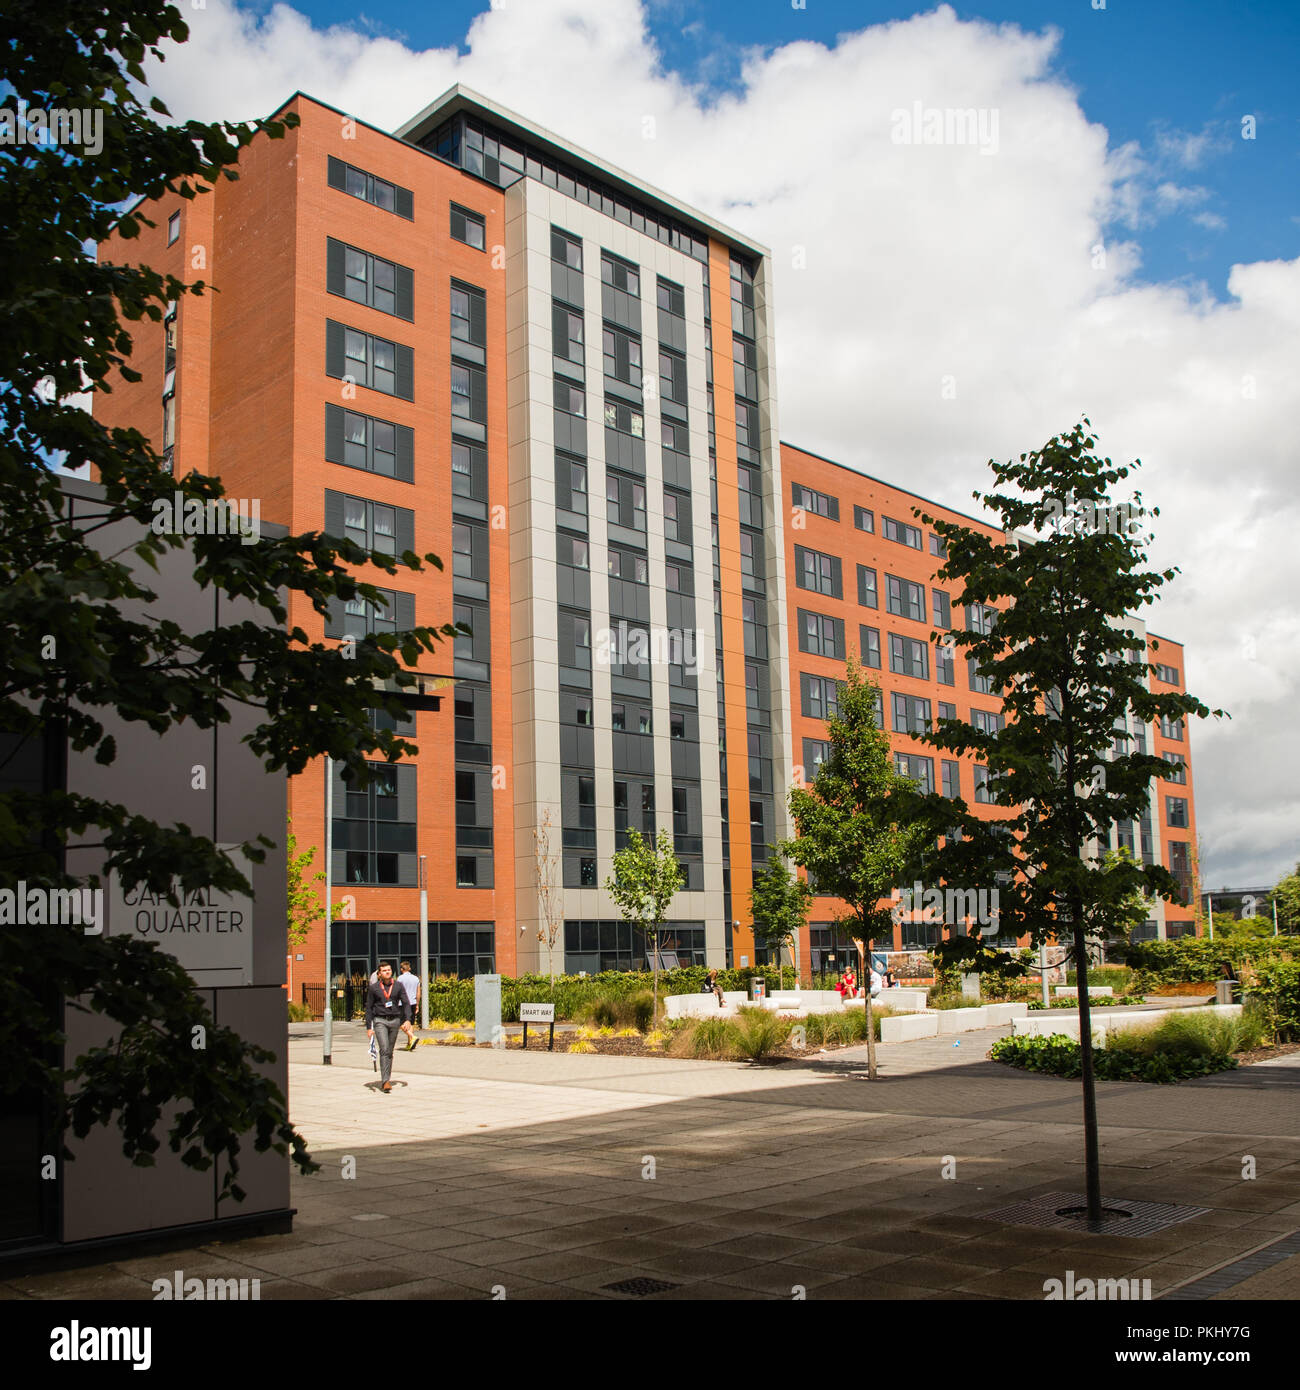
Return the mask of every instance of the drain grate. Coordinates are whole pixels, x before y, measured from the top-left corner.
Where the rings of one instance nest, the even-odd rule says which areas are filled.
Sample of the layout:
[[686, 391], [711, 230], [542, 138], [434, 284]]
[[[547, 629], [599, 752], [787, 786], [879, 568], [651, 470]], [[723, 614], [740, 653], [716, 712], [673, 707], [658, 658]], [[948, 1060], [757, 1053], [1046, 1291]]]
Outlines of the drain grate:
[[1199, 1301], [1208, 1299], [1225, 1290], [1237, 1285], [1275, 1265], [1300, 1254], [1300, 1233], [1292, 1233], [1263, 1248], [1230, 1263], [1209, 1274], [1192, 1280], [1160, 1296], [1163, 1301]]
[[608, 1290], [639, 1297], [661, 1292], [680, 1287], [678, 1283], [647, 1277], [635, 1277], [602, 1286]]
[[1118, 1212], [1104, 1217], [1101, 1222], [1089, 1222], [1081, 1216], [1060, 1215], [1061, 1208], [1086, 1207], [1086, 1195], [1077, 1193], [1049, 1192], [1031, 1200], [1014, 1204], [976, 1215], [978, 1219], [1056, 1230], [1080, 1230], [1095, 1234], [1137, 1237], [1149, 1235], [1206, 1214], [1207, 1208], [1121, 1199], [1106, 1199], [1105, 1207]]

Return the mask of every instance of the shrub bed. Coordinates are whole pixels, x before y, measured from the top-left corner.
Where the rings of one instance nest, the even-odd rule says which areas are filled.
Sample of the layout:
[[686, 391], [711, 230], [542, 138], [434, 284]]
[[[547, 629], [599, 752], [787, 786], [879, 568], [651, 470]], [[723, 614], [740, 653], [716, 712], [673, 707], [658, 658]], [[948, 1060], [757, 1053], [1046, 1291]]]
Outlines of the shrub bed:
[[[1130, 1028], [1109, 1031], [1104, 1047], [1093, 1051], [1097, 1078], [1167, 1083], [1237, 1067], [1236, 1052], [1254, 1050], [1268, 1033], [1264, 1011], [1248, 1007], [1239, 1018], [1189, 1010], [1174, 1014], [1148, 1029]], [[1081, 1076], [1081, 1050], [1078, 1042], [1060, 1033], [1046, 1037], [1012, 1036], [996, 1041], [989, 1053], [991, 1059], [1027, 1070], [1069, 1078]]]

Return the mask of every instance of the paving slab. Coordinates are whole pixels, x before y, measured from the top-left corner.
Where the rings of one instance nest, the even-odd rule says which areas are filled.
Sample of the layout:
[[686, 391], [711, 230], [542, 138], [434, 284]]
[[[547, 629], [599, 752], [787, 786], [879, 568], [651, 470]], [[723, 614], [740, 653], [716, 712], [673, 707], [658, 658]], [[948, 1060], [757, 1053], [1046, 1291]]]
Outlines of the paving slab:
[[[1105, 1238], [1007, 1225], [983, 1215], [1009, 1202], [1083, 1187], [1078, 1083], [1016, 1071], [987, 1061], [987, 1049], [1006, 1027], [878, 1047], [881, 1080], [866, 1081], [864, 1047], [773, 1066], [495, 1050], [423, 1048], [397, 1057], [398, 1089], [376, 1093], [362, 1029], [339, 1024], [331, 1067], [320, 1066], [320, 1038], [304, 1031], [290, 1042], [290, 1112], [324, 1170], [291, 1184], [299, 1216], [293, 1234], [240, 1241], [0, 1281], [0, 1298], [148, 1298], [153, 1277], [238, 1271], [262, 1279], [263, 1297], [435, 1301], [491, 1297], [502, 1286], [510, 1299], [628, 1299], [606, 1285], [639, 1277], [673, 1284], [646, 1301], [793, 1297], [848, 1299], [1043, 1298], [1043, 1281], [1067, 1267], [1110, 1278], [1138, 1272], [1162, 1290], [1194, 1279], [1300, 1227], [1299, 1107], [1280, 1105], [1276, 1085], [1098, 1085], [1104, 1195], [1205, 1206], [1206, 1216], [1148, 1238]], [[1206, 1294], [1214, 1298], [1295, 1297], [1296, 1260], [1286, 1259]], [[343, 1157], [355, 1158], [356, 1178], [341, 1179]], [[1244, 1177], [1244, 1155], [1255, 1155], [1255, 1178]]]

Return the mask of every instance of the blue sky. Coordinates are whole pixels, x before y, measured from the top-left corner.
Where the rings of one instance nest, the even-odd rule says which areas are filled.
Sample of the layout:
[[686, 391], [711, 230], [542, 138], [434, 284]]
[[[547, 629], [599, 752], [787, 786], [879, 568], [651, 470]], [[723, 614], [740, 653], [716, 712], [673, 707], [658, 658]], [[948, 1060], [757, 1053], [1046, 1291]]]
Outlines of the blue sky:
[[[1105, 9], [1093, 9], [1094, 0], [988, 0], [978, 5], [953, 4], [959, 18], [1016, 24], [1033, 32], [1054, 26], [1062, 35], [1056, 71], [1075, 87], [1088, 119], [1106, 126], [1112, 147], [1135, 143], [1158, 177], [1206, 192], [1197, 202], [1183, 201], [1141, 232], [1144, 281], [1203, 281], [1215, 298], [1226, 299], [1226, 278], [1231, 264], [1294, 257], [1300, 249], [1297, 191], [1300, 102], [1295, 74], [1300, 65], [1300, 3], [1285, 0], [1105, 0]], [[933, 6], [901, 6], [869, 0], [809, 0], [801, 10], [784, 0], [651, 0], [649, 25], [666, 67], [720, 94], [737, 87], [744, 53], [806, 40], [833, 46], [838, 35], [924, 12]], [[461, 46], [472, 20], [489, 7], [480, 0], [372, 0], [360, 7], [345, 0], [295, 0], [294, 6], [318, 27], [343, 24], [370, 35], [396, 38], [413, 48]], [[1240, 137], [1245, 114], [1257, 118], [1256, 139]], [[272, 8], [266, 0], [241, 6], [255, 14]]]

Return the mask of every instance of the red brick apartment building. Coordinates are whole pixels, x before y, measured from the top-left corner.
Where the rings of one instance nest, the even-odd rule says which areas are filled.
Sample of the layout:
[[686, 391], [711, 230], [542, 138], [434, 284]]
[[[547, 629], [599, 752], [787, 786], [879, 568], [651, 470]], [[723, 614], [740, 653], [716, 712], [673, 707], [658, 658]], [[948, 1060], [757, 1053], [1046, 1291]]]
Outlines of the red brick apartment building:
[[[429, 894], [431, 968], [438, 973], [545, 970], [533, 829], [549, 817], [565, 919], [553, 964], [568, 971], [629, 967], [646, 953], [602, 887], [628, 830], [669, 829], [688, 876], [663, 937], [679, 962], [753, 964], [749, 903], [752, 863], [790, 831], [786, 801], [792, 778], [826, 728], [819, 716], [847, 644], [875, 641], [890, 728], [895, 700], [943, 702], [996, 715], [998, 701], [940, 681], [916, 603], [931, 615], [939, 561], [913, 529], [913, 495], [779, 442], [770, 255], [763, 246], [481, 96], [456, 86], [396, 132], [390, 135], [299, 93], [284, 106], [301, 120], [281, 141], [259, 138], [240, 155], [239, 177], [192, 201], [164, 198], [138, 241], [100, 246], [104, 259], [139, 260], [215, 291], [183, 298], [162, 323], [133, 326], [133, 364], [144, 376], [95, 399], [96, 418], [150, 435], [176, 470], [220, 475], [231, 498], [258, 499], [266, 521], [349, 536], [371, 548], [438, 552], [447, 568], [393, 577], [387, 608], [355, 604], [325, 620], [296, 598], [289, 619], [318, 642], [411, 623], [465, 622], [473, 631], [426, 662], [429, 674], [452, 678], [438, 711], [418, 711], [402, 728], [420, 747], [363, 791], [334, 785], [331, 873], [344, 918], [312, 935], [294, 984], [369, 972], [380, 957], [415, 956], [421, 860]], [[1159, 821], [1136, 829], [1144, 854], [1194, 844], [1190, 768], [1182, 785], [1161, 787]], [[300, 845], [326, 845], [324, 765], [290, 781], [290, 812]], [[830, 904], [820, 899], [800, 960], [818, 963], [827, 951]], [[1169, 909], [1149, 930], [1183, 930], [1191, 910]], [[1186, 732], [1170, 730], [1154, 746], [1187, 757]], [[892, 734], [901, 758], [933, 756], [900, 731]], [[1162, 641], [1159, 658], [1181, 679], [1181, 647]], [[967, 761], [956, 774], [969, 799], [975, 770]]]

